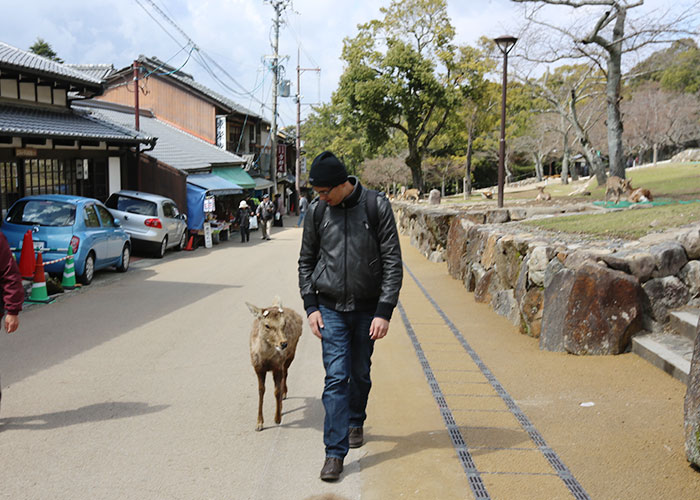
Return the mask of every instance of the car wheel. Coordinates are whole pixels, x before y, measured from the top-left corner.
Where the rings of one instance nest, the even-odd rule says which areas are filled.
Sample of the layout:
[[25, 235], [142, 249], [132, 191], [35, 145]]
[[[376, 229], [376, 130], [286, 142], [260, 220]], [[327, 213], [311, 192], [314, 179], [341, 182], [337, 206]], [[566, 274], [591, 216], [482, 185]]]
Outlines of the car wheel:
[[84, 285], [89, 285], [92, 281], [94, 277], [95, 267], [95, 257], [93, 252], [90, 252], [87, 256], [85, 261], [84, 272], [79, 278], [79, 281]]
[[167, 236], [165, 236], [161, 242], [159, 247], [156, 253], [156, 257], [159, 258], [163, 258], [166, 252], [167, 246]]
[[116, 268], [118, 272], [125, 272], [128, 270], [130, 263], [130, 256], [131, 254], [129, 245], [125, 244], [123, 248], [121, 258], [121, 262]]
[[179, 251], [183, 250], [186, 246], [187, 242], [187, 232], [185, 229], [182, 234], [178, 246], [177, 244], [176, 250]]

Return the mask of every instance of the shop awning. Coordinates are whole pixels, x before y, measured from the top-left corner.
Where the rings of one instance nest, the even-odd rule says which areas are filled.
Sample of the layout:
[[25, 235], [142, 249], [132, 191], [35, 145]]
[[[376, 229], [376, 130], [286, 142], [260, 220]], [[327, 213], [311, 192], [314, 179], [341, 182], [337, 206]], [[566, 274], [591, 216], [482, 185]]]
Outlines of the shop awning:
[[273, 186], [274, 184], [273, 182], [267, 179], [260, 177], [254, 177], [255, 184], [255, 189], [258, 190], [264, 190], [269, 188]]
[[192, 174], [187, 176], [187, 183], [200, 187], [207, 190], [212, 194], [217, 195], [240, 194], [242, 190], [241, 186], [217, 175], [213, 174]]
[[236, 184], [244, 189], [251, 189], [256, 188], [256, 183], [252, 177], [240, 167], [214, 167], [212, 170], [212, 174], [216, 175]]

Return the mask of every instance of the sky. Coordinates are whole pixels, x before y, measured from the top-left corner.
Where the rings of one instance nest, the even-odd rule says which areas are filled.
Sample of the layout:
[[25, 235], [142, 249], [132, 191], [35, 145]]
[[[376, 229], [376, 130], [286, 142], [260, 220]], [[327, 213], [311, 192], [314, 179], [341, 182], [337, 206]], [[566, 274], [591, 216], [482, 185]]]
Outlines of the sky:
[[[120, 69], [127, 66], [140, 55], [155, 56], [191, 74], [196, 80], [251, 110], [271, 118], [272, 96], [271, 88], [272, 74], [268, 67], [272, 49], [274, 10], [269, 1], [259, 0], [100, 0], [96, 2], [41, 0], [1, 0], [3, 14], [0, 18], [0, 41], [26, 50], [40, 37], [46, 40], [65, 62], [86, 64], [109, 63]], [[279, 54], [283, 57], [284, 77], [292, 82], [291, 96], [296, 94], [297, 63], [302, 69], [300, 87], [303, 120], [313, 104], [329, 101], [343, 71], [341, 56], [344, 38], [357, 34], [357, 25], [380, 17], [380, 7], [389, 5], [389, 0], [291, 0], [283, 13], [279, 41]], [[509, 0], [448, 0], [448, 12], [456, 31], [456, 44], [474, 44], [481, 36], [496, 37], [505, 34], [515, 34], [522, 23], [521, 6]], [[279, 126], [295, 125], [296, 107], [294, 98], [279, 98]], [[211, 67], [223, 84], [213, 78], [195, 56], [189, 56], [188, 37], [221, 67]], [[571, 12], [555, 7], [551, 12], [551, 21], [564, 21]], [[152, 8], [151, 1], [180, 28], [182, 33]], [[673, 5], [662, 0], [647, 0], [646, 6]]]

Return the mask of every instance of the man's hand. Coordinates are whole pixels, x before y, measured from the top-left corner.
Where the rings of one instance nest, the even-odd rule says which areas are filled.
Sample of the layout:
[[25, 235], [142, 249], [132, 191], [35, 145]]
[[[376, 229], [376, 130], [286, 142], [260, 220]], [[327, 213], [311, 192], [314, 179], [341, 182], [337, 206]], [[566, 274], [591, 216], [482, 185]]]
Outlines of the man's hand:
[[314, 335], [320, 339], [322, 339], [321, 329], [324, 328], [324, 325], [322, 317], [321, 312], [317, 310], [312, 313], [308, 316], [308, 320], [311, 330]]
[[19, 320], [18, 315], [10, 314], [9, 313], [5, 315], [5, 327], [8, 334], [10, 334], [17, 330], [19, 326]]
[[389, 321], [383, 318], [378, 317], [374, 317], [371, 324], [370, 329], [370, 339], [377, 340], [385, 337], [388, 332], [389, 325]]

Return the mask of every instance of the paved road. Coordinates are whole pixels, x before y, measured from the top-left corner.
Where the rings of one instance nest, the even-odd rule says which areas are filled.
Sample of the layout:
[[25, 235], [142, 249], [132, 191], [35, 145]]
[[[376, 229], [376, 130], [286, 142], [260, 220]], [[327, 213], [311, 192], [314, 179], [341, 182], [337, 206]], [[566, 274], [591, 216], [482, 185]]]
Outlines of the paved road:
[[[472, 299], [460, 283], [447, 277], [444, 264], [430, 264], [402, 239], [408, 273], [389, 336], [377, 344], [374, 359], [374, 386], [366, 429], [368, 443], [348, 456], [344, 476], [336, 485], [316, 479], [323, 460], [320, 346], [306, 326], [290, 376], [282, 426], [274, 426], [272, 398], [267, 397], [265, 431], [254, 432], [257, 399], [256, 380], [248, 357], [248, 333], [252, 318], [243, 302], [268, 305], [277, 293], [285, 304], [301, 310], [296, 284], [296, 262], [302, 231], [285, 227], [266, 242], [255, 232], [246, 247], [234, 240], [207, 250], [168, 255], [164, 260], [141, 260], [127, 274], [104, 274], [88, 289], [66, 295], [51, 305], [33, 307], [22, 314], [20, 333], [0, 338], [0, 365], [4, 398], [0, 424], [0, 499], [307, 499], [312, 497], [344, 499], [593, 498], [699, 498], [700, 476], [686, 465], [682, 448], [682, 384], [633, 355], [581, 358], [539, 351], [535, 340], [518, 334], [515, 327]], [[591, 400], [596, 406], [580, 407]]]

